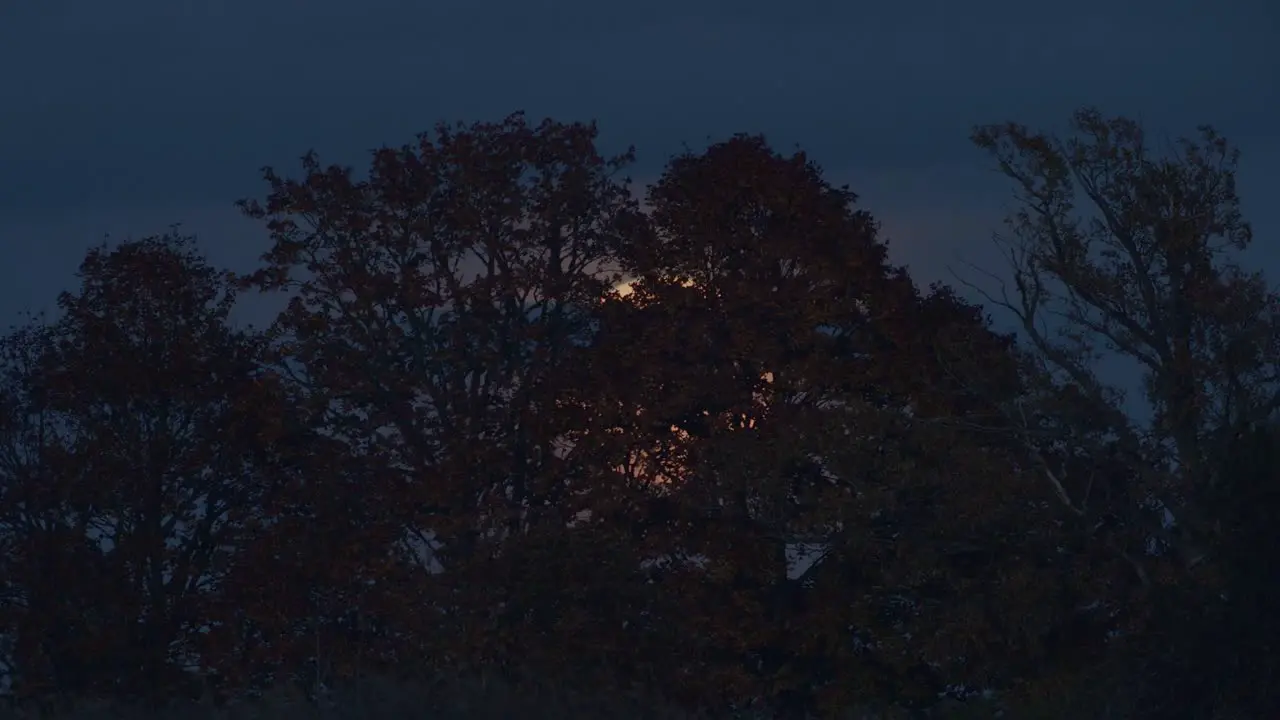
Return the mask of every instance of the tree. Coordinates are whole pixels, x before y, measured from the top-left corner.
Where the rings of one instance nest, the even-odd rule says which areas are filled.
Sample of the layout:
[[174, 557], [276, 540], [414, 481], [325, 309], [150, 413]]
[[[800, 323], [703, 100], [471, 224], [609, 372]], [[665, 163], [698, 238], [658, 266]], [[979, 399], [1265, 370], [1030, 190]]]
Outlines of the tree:
[[[1250, 225], [1241, 216], [1235, 183], [1238, 152], [1210, 127], [1200, 127], [1198, 137], [1156, 146], [1137, 123], [1086, 109], [1077, 112], [1066, 140], [1013, 123], [978, 127], [972, 138], [1016, 185], [1019, 209], [1006, 220], [1011, 234], [995, 236], [1012, 270], [1013, 297], [1002, 283], [999, 295], [984, 293], [987, 299], [1013, 313], [1035, 352], [1030, 356], [1044, 389], [1039, 406], [1030, 401], [1007, 408], [1063, 506], [1087, 528], [1120, 527], [1111, 544], [1147, 586], [1184, 586], [1163, 592], [1152, 603], [1186, 592], [1209, 604], [1218, 603], [1232, 539], [1225, 513], [1236, 490], [1229, 460], [1238, 440], [1272, 417], [1280, 403], [1277, 382], [1280, 335], [1277, 331], [1278, 298], [1259, 273], [1246, 273], [1233, 258], [1253, 240]], [[1122, 412], [1123, 393], [1100, 376], [1095, 363], [1108, 352], [1131, 360], [1140, 368], [1152, 422], [1145, 428]], [[1092, 492], [1096, 478], [1113, 488], [1108, 502]], [[1159, 544], [1155, 558], [1143, 548], [1152, 540]], [[1076, 472], [1062, 472], [1070, 460]], [[1161, 522], [1166, 511], [1175, 522]]]
[[[1107, 119], [1087, 108], [1075, 116], [1076, 137], [1063, 142], [1014, 124], [979, 128], [973, 139], [996, 157], [1003, 172], [1016, 182], [1024, 208], [1009, 219], [1014, 236], [997, 240], [1007, 248], [1018, 293], [1016, 304], [1004, 297], [998, 303], [1016, 313], [1025, 332], [1053, 370], [1064, 375], [1097, 410], [1122, 425], [1115, 399], [1089, 365], [1100, 348], [1128, 356], [1141, 365], [1147, 399], [1155, 416], [1149, 433], [1152, 444], [1167, 448], [1175, 469], [1173, 485], [1152, 489], [1194, 534], [1208, 531], [1204, 522], [1197, 523], [1199, 496], [1217, 485], [1214, 445], [1273, 413], [1280, 404], [1276, 388], [1277, 334], [1273, 319], [1280, 305], [1260, 274], [1248, 274], [1231, 260], [1231, 252], [1245, 250], [1252, 238], [1251, 227], [1241, 218], [1234, 177], [1238, 153], [1210, 127], [1201, 127], [1199, 141], [1183, 139], [1164, 156], [1154, 154], [1140, 125], [1122, 118]], [[1079, 195], [1092, 206], [1093, 214], [1082, 218], [1072, 214]], [[1040, 323], [1046, 313], [1057, 313], [1062, 323], [1049, 331]]]
[[[758, 137], [740, 136], [673, 159], [649, 194], [653, 232], [619, 253], [633, 292], [604, 304], [593, 354], [592, 390], [626, 442], [612, 462], [677, 505], [676, 521], [650, 525], [645, 540], [653, 553], [704, 558], [702, 563], [667, 566], [661, 581], [683, 600], [670, 622], [686, 627], [685, 663], [670, 669], [669, 681], [707, 699], [724, 692], [739, 704], [756, 696], [794, 713], [861, 703], [868, 695], [929, 706], [948, 682], [1015, 679], [1018, 662], [1038, 651], [1040, 627], [1007, 620], [1060, 612], [1046, 601], [1057, 588], [1038, 567], [1053, 538], [1032, 536], [1038, 513], [1005, 446], [971, 430], [996, 416], [1000, 401], [1017, 396], [1020, 382], [1010, 339], [991, 333], [982, 314], [941, 287], [921, 296], [904, 271], [889, 265], [872, 217], [855, 207], [852, 192], [829, 185], [805, 155], [781, 156]], [[984, 382], [976, 387], [939, 358], [940, 346], [967, 357]], [[823, 555], [803, 575], [792, 571], [790, 556], [804, 543]]]
[[[575, 429], [557, 399], [571, 378], [562, 369], [591, 337], [593, 308], [616, 280], [607, 261], [640, 221], [625, 182], [614, 178], [631, 154], [606, 159], [595, 150], [595, 126], [546, 121], [534, 127], [518, 113], [498, 123], [438, 127], [410, 146], [374, 151], [367, 179], [354, 180], [349, 168], [323, 167], [312, 153], [303, 158], [304, 177], [296, 181], [265, 170], [270, 192], [264, 202], [242, 202], [245, 213], [266, 223], [274, 239], [263, 268], [245, 284], [294, 294], [275, 327], [286, 362], [282, 368], [305, 396], [320, 430], [378, 471], [363, 472], [363, 496], [379, 498], [368, 520], [386, 529], [402, 559], [418, 566], [418, 589], [453, 618], [462, 638], [450, 653], [490, 651], [504, 656], [494, 616], [502, 602], [498, 577], [510, 539], [537, 533], [540, 523], [561, 529], [582, 503], [568, 475], [563, 439]], [[402, 622], [427, 622], [419, 610]]]
[[283, 408], [261, 366], [266, 343], [257, 333], [232, 328], [227, 319], [235, 297], [230, 279], [204, 262], [188, 236], [166, 235], [90, 250], [80, 268], [81, 290], [60, 295], [61, 318], [49, 325], [28, 327], [9, 336], [3, 506], [0, 513], [17, 552], [9, 557], [15, 591], [8, 599], [19, 630], [24, 682], [38, 683], [43, 669], [59, 691], [123, 693], [151, 696], [176, 684], [183, 663], [199, 663], [199, 632], [211, 621], [209, 608], [234, 560], [234, 547], [264, 522], [261, 509], [276, 490], [270, 471], [258, 458], [277, 433]]
[[[96, 555], [86, 534], [92, 518], [91, 495], [76, 487], [67, 468], [73, 437], [31, 379], [37, 376], [42, 357], [52, 349], [52, 332], [33, 321], [7, 335], [2, 343], [4, 364], [2, 446], [3, 482], [0, 486], [4, 573], [3, 618], [9, 644], [5, 661], [14, 692], [20, 697], [83, 691], [92, 680], [97, 648], [102, 642], [101, 629], [111, 626], [91, 613], [102, 604], [94, 602], [104, 564]], [[69, 577], [85, 582], [67, 583]]]

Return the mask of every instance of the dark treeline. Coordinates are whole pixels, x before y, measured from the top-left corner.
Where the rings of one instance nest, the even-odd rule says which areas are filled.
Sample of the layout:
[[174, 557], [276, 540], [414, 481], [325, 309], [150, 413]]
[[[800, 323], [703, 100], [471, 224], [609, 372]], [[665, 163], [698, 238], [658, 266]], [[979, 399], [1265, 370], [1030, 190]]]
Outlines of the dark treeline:
[[[1280, 717], [1274, 674], [1276, 524], [1277, 294], [1232, 259], [1252, 238], [1234, 190], [1235, 151], [1210, 129], [1174, 146], [1153, 146], [1134, 123], [1082, 110], [1065, 138], [1010, 124], [979, 128], [972, 139], [1011, 181], [1018, 203], [998, 241], [1010, 262], [974, 288], [1022, 324], [1017, 336], [995, 332], [985, 310], [937, 284], [924, 291], [888, 259], [874, 219], [811, 162], [744, 135], [672, 159], [640, 205], [622, 174], [632, 156], [601, 157], [594, 125], [505, 121], [439, 128], [402, 148], [375, 151], [365, 177], [307, 156], [297, 176], [265, 170], [265, 196], [239, 205], [269, 229], [272, 243], [258, 271], [243, 277], [209, 266], [192, 239], [175, 233], [91, 250], [56, 319], [29, 323], [4, 339], [0, 417], [0, 620], [11, 694], [26, 703], [61, 697], [156, 701], [201, 692], [229, 701], [274, 687], [483, 670], [593, 688], [641, 688], [693, 709], [767, 708], [774, 717], [830, 716], [856, 706], [920, 712], [1003, 706], [1017, 717]], [[1097, 365], [1102, 352], [1124, 355], [1141, 366], [1150, 420], [1137, 421]], [[287, 293], [288, 304], [267, 330], [241, 329], [227, 319], [238, 292]]]

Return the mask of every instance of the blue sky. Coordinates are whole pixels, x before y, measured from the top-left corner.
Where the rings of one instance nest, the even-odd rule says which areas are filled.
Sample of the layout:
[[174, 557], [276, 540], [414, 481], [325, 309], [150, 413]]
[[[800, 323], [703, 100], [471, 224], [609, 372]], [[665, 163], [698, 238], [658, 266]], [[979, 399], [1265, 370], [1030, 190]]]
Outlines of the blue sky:
[[[293, 172], [298, 155], [314, 147], [325, 160], [361, 164], [369, 147], [401, 144], [440, 120], [491, 120], [523, 108], [532, 118], [598, 119], [605, 149], [638, 146], [637, 181], [651, 180], [671, 153], [740, 131], [763, 132], [782, 150], [800, 144], [882, 220], [895, 261], [908, 264], [920, 283], [944, 278], [957, 257], [995, 267], [988, 236], [997, 227], [1010, 191], [966, 138], [974, 123], [1008, 120], [1059, 127], [1081, 103], [1139, 117], [1154, 129], [1179, 135], [1209, 121], [1244, 149], [1241, 191], [1258, 234], [1253, 260], [1274, 275], [1280, 271], [1274, 168], [1280, 161], [1279, 5], [1251, 0], [1224, 3], [1140, 0], [1055, 4], [1000, 1], [872, 3], [741, 0], [656, 0], [642, 4], [593, 1], [225, 0], [221, 2], [43, 0], [0, 4], [0, 321], [17, 320], [19, 310], [51, 308], [57, 292], [70, 286], [84, 250], [103, 239], [156, 234], [177, 221], [197, 234], [214, 262], [248, 270], [265, 247], [265, 234], [233, 209], [233, 200], [263, 193], [258, 168], [268, 164]], [[249, 304], [246, 319], [265, 324], [268, 313]]]

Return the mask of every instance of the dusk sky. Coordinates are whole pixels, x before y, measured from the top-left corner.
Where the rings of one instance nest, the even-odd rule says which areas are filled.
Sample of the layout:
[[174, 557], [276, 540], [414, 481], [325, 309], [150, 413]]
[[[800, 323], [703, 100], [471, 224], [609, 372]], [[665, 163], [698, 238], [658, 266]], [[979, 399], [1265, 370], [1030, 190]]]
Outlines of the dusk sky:
[[908, 264], [919, 283], [948, 278], [946, 266], [962, 259], [993, 267], [989, 233], [997, 228], [1011, 190], [967, 138], [973, 124], [1009, 120], [1060, 128], [1080, 104], [1140, 118], [1153, 130], [1177, 136], [1210, 122], [1242, 148], [1241, 191], [1258, 236], [1253, 261], [1280, 279], [1276, 169], [1280, 164], [1280, 5], [1260, 0], [1036, 3], [1006, 1], [877, 3], [738, 0], [658, 0], [646, 3], [387, 0], [227, 0], [215, 2], [168, 0], [17, 0], [0, 4], [0, 315], [8, 325], [23, 310], [52, 309], [57, 292], [70, 287], [84, 250], [104, 240], [153, 235], [180, 221], [217, 263], [246, 271], [265, 248], [265, 233], [232, 207], [236, 198], [262, 196], [261, 165], [296, 174], [298, 157], [313, 147], [323, 160], [364, 165], [368, 148], [406, 143], [438, 121], [496, 120], [521, 108], [533, 119], [598, 120], [607, 152], [635, 144], [640, 158], [631, 175], [641, 184], [654, 178], [670, 154], [742, 131], [764, 133], [779, 150], [800, 145], [881, 220], [896, 262]]

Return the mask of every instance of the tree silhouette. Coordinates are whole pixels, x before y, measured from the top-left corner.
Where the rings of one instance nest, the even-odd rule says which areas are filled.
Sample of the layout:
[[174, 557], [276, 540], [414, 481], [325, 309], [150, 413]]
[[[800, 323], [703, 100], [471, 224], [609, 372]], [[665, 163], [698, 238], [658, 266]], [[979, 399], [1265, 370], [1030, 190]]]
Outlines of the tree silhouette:
[[[1231, 257], [1251, 243], [1253, 231], [1241, 215], [1234, 181], [1238, 152], [1210, 127], [1200, 127], [1198, 137], [1158, 146], [1137, 122], [1085, 108], [1074, 115], [1070, 136], [1062, 139], [1012, 123], [977, 128], [972, 138], [1013, 182], [1022, 208], [1006, 221], [1011, 234], [995, 236], [1012, 269], [1014, 290], [986, 298], [1013, 312], [1030, 342], [1040, 400], [1010, 412], [1062, 505], [1079, 523], [1092, 546], [1104, 546], [1125, 559], [1148, 592], [1109, 601], [1155, 623], [1139, 645], [1188, 621], [1173, 619], [1168, 610], [1220, 606], [1234, 542], [1228, 507], [1234, 507], [1237, 438], [1250, 436], [1277, 411], [1277, 296], [1260, 274], [1244, 272]], [[1094, 362], [1108, 352], [1136, 361], [1154, 422], [1144, 428], [1123, 413], [1121, 392], [1101, 379]], [[1179, 651], [1144, 645], [1144, 663]]]
[[231, 328], [227, 319], [235, 296], [229, 279], [204, 263], [185, 236], [167, 235], [91, 250], [80, 269], [81, 289], [58, 298], [62, 316], [52, 324], [22, 329], [7, 338], [8, 380], [3, 516], [8, 533], [20, 547], [12, 570], [25, 590], [8, 599], [18, 630], [24, 686], [52, 683], [61, 691], [96, 691], [144, 695], [172, 688], [182, 663], [193, 662], [202, 628], [239, 544], [264, 520], [260, 509], [274, 491], [272, 477], [255, 458], [255, 450], [269, 443], [281, 409], [260, 366], [266, 343], [254, 333]]
[[[687, 667], [674, 673], [707, 695], [785, 699], [793, 712], [846, 706], [871, 693], [925, 704], [963, 663], [973, 675], [1015, 672], [1014, 650], [1033, 652], [1041, 627], [1013, 628], [1001, 615], [1037, 613], [1057, 585], [1036, 583], [1035, 556], [1045, 545], [1023, 546], [1039, 528], [1007, 447], [963, 428], [998, 419], [999, 402], [1019, 392], [1018, 369], [1009, 338], [991, 333], [980, 313], [941, 288], [921, 296], [904, 271], [890, 266], [870, 215], [853, 209], [853, 194], [830, 186], [805, 156], [781, 157], [759, 137], [741, 136], [674, 159], [648, 196], [654, 225], [649, 244], [624, 248], [620, 260], [633, 281], [630, 294], [605, 303], [594, 358], [593, 395], [607, 399], [628, 453], [642, 454], [635, 479], [656, 485], [684, 508], [685, 523], [665, 524], [645, 539], [656, 548], [707, 557], [706, 567], [672, 568], [664, 579], [685, 602], [676, 622], [685, 626]], [[982, 370], [985, 382], [976, 388], [938, 358], [944, 348]], [[804, 541], [824, 557], [801, 576], [789, 571], [789, 558]], [[1020, 587], [988, 604], [980, 590], [1002, 575]], [[960, 568], [965, 557], [984, 568]]]
[[[487, 615], [507, 601], [487, 593], [508, 538], [526, 535], [548, 520], [561, 528], [581, 504], [578, 488], [563, 471], [575, 462], [559, 449], [573, 429], [571, 416], [557, 412], [562, 386], [570, 380], [561, 370], [591, 335], [591, 308], [616, 280], [606, 267], [611, 252], [640, 221], [625, 183], [612, 177], [630, 158], [603, 159], [594, 148], [594, 126], [546, 122], [534, 127], [516, 114], [499, 123], [453, 128], [442, 125], [413, 146], [375, 151], [367, 180], [354, 181], [346, 168], [322, 168], [312, 155], [304, 159], [305, 178], [289, 181], [267, 170], [271, 192], [265, 203], [244, 202], [248, 215], [267, 221], [275, 243], [262, 270], [248, 280], [264, 289], [288, 289], [296, 294], [276, 325], [296, 370], [293, 376], [323, 414], [323, 423], [356, 454], [378, 464], [385, 491], [380, 522], [409, 538], [431, 537], [439, 545], [431, 559], [447, 571], [437, 579], [423, 571], [420, 582], [431, 585], [433, 602], [448, 607], [460, 627], [486, 632], [503, 625]], [[482, 639], [460, 629], [468, 652]]]
[[[1012, 716], [1274, 714], [1273, 604], [1275, 294], [1224, 256], [1250, 240], [1233, 192], [1234, 152], [1210, 130], [1169, 158], [1151, 154], [1137, 125], [1083, 110], [1066, 142], [1009, 123], [976, 132], [1026, 201], [1005, 243], [1017, 295], [988, 298], [1019, 315], [1028, 343], [994, 331], [983, 310], [940, 284], [923, 289], [890, 260], [876, 220], [803, 153], [780, 154], [761, 136], [741, 135], [672, 157], [640, 206], [620, 172], [633, 156], [602, 157], [594, 124], [525, 120], [437, 127], [407, 147], [374, 150], [365, 177], [305, 155], [299, 178], [265, 169], [266, 197], [239, 205], [271, 233], [259, 270], [241, 278], [209, 266], [191, 238], [174, 233], [90, 250], [56, 320], [26, 323], [0, 341], [0, 635], [18, 695], [148, 699], [211, 690], [223, 701], [294, 683], [311, 695], [365, 676], [482, 672], [623, 693], [642, 685], [690, 707], [722, 714], [751, 707], [780, 718], [836, 717], [853, 707], [941, 715], [987, 688]], [[1092, 363], [1103, 344], [1142, 363], [1155, 422], [1135, 423]], [[238, 290], [285, 293], [289, 303], [267, 331], [237, 328], [228, 320]], [[1091, 203], [1096, 219], [1074, 217], [1077, 194]], [[1058, 310], [1061, 328], [1038, 322], [1038, 313]]]

